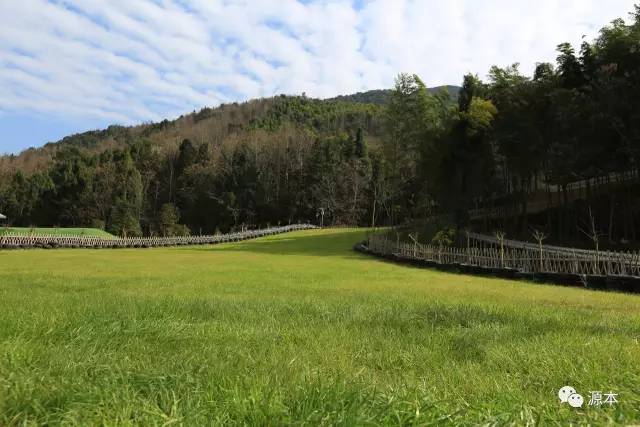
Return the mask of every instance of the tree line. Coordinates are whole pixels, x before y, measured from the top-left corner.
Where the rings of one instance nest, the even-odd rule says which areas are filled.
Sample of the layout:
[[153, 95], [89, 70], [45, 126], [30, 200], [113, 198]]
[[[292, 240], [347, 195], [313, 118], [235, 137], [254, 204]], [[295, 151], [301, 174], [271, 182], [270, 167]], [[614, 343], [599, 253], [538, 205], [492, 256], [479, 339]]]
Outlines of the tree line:
[[[281, 96], [273, 99], [268, 108], [256, 118], [230, 127], [222, 138], [182, 139], [175, 145], [162, 145], [145, 136], [149, 129], [133, 139], [129, 137], [119, 146], [96, 153], [88, 149], [101, 143], [93, 141], [96, 133], [90, 133], [91, 144], [85, 144], [86, 138], [78, 136], [78, 144], [68, 142], [57, 150], [46, 168], [29, 174], [22, 171], [4, 175], [0, 187], [0, 207], [14, 225], [43, 225], [99, 227], [122, 236], [202, 234], [241, 228], [301, 222], [315, 222], [320, 209], [324, 210], [328, 224], [354, 224], [366, 222], [370, 205], [370, 181], [379, 168], [379, 156], [369, 152], [367, 139], [375, 139], [379, 133], [381, 109], [375, 106], [323, 101], [300, 97]], [[152, 126], [152, 130], [163, 131], [173, 126], [176, 138], [185, 132], [178, 125], [166, 122]], [[207, 109], [195, 114], [192, 123], [216, 116], [216, 109]]]
[[[391, 164], [389, 182], [397, 220], [430, 216], [434, 213], [448, 214], [452, 225], [457, 228], [468, 227], [488, 231], [499, 229], [508, 230], [512, 236], [530, 235], [532, 228], [540, 229], [560, 240], [573, 240], [598, 234], [607, 236], [610, 244], [618, 240], [637, 240], [638, 215], [640, 204], [638, 190], [640, 151], [640, 108], [637, 101], [640, 95], [640, 7], [636, 5], [628, 23], [619, 18], [601, 29], [597, 38], [591, 42], [584, 40], [577, 52], [568, 42], [557, 45], [557, 63], [537, 63], [530, 78], [521, 72], [518, 64], [491, 68], [485, 81], [472, 74], [465, 75], [456, 105], [452, 106], [428, 94], [418, 76], [400, 75], [386, 113], [394, 118], [387, 141], [387, 159]], [[529, 212], [528, 208], [535, 200], [550, 207], [543, 211]], [[585, 187], [576, 194], [575, 183]]]

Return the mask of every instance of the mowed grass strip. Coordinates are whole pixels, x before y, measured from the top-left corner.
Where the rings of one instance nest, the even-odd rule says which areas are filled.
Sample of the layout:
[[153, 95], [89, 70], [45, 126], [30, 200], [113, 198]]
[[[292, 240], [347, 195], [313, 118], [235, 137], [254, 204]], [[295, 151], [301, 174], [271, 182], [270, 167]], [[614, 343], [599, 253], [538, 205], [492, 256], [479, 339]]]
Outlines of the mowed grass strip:
[[[640, 422], [640, 300], [638, 296], [452, 274], [397, 265], [355, 253], [351, 248], [365, 233], [360, 230], [324, 230], [301, 232], [227, 245], [136, 250], [37, 250], [0, 252], [0, 425], [47, 424], [159, 425], [164, 424], [354, 425], [401, 424], [433, 425], [614, 423], [631, 424]], [[619, 392], [617, 406], [576, 409], [559, 405], [556, 394], [563, 385], [572, 385], [587, 398], [590, 390]]]
[[19, 236], [40, 235], [65, 236], [101, 237], [106, 238], [116, 238], [113, 235], [103, 230], [94, 228], [40, 228], [18, 227], [0, 227], [0, 235], [10, 235]]

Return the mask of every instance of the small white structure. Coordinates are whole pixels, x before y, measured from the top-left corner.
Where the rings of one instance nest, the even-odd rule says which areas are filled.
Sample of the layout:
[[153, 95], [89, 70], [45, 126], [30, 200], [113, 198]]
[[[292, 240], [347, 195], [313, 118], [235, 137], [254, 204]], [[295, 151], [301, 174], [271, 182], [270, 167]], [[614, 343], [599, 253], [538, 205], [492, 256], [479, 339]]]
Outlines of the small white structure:
[[0, 213], [0, 221], [6, 220], [7, 218], [7, 217]]

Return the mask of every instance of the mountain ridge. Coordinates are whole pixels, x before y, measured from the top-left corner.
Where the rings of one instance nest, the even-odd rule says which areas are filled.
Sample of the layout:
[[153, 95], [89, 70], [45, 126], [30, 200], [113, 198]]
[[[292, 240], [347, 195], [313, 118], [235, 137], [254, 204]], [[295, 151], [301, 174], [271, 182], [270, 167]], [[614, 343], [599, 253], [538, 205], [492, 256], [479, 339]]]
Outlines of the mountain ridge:
[[[324, 99], [328, 101], [342, 101], [346, 102], [369, 103], [383, 105], [387, 103], [389, 97], [392, 93], [392, 89], [373, 89], [375, 90], [370, 90], [347, 95], [339, 95], [335, 97]], [[443, 85], [428, 88], [427, 89], [430, 94], [435, 95], [444, 90], [450, 96], [452, 100], [457, 100], [458, 94], [461, 88], [455, 85]]]
[[[18, 171], [32, 173], [44, 167], [54, 159], [58, 151], [65, 148], [73, 148], [93, 154], [129, 145], [135, 140], [148, 139], [160, 149], [174, 149], [184, 139], [220, 141], [242, 131], [249, 132], [260, 130], [273, 131], [282, 126], [310, 128], [312, 134], [320, 134], [338, 130], [355, 132], [357, 127], [364, 127], [374, 142], [379, 136], [381, 108], [387, 101], [392, 89], [376, 89], [352, 94], [323, 99], [292, 95], [279, 95], [268, 98], [256, 98], [241, 102], [222, 104], [216, 107], [205, 107], [199, 110], [184, 114], [175, 119], [127, 126], [111, 125], [104, 128], [71, 134], [59, 140], [46, 143], [39, 147], [31, 147], [17, 154], [0, 155], [0, 173], [14, 173]], [[460, 87], [451, 85], [428, 88], [430, 93], [434, 94], [444, 89], [455, 100]]]

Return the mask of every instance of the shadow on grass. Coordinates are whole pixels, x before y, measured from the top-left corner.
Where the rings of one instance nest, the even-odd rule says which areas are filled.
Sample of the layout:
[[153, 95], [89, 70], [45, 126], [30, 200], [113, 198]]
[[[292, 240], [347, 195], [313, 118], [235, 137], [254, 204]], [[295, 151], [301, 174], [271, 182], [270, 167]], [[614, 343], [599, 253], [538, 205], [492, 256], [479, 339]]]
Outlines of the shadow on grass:
[[329, 256], [347, 258], [358, 258], [362, 259], [367, 258], [353, 250], [353, 246], [365, 237], [365, 230], [341, 230], [337, 229], [326, 232], [312, 232], [299, 235], [284, 235], [273, 238], [246, 241], [233, 244], [226, 244], [214, 247], [201, 247], [189, 248], [193, 250], [220, 250], [238, 252], [248, 252], [273, 255], [296, 255], [319, 256]]

